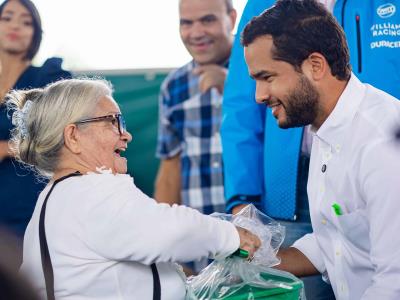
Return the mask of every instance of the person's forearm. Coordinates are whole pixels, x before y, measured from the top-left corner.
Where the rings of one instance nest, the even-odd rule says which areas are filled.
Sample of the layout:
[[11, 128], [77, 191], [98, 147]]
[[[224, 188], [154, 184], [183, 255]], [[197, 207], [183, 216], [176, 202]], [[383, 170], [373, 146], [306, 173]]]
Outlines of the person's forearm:
[[311, 262], [301, 251], [293, 247], [289, 247], [291, 248], [282, 249], [278, 251], [278, 256], [281, 260], [281, 263], [274, 268], [289, 272], [299, 277], [303, 276], [307, 276], [319, 274], [318, 270], [314, 266]]
[[242, 205], [235, 206], [232, 210], [232, 214], [234, 214], [234, 215], [240, 212], [243, 208], [247, 206], [249, 204], [240, 204]]
[[180, 157], [176, 155], [175, 157], [161, 161], [157, 176], [155, 183], [155, 188], [154, 197], [157, 201], [161, 203], [176, 204], [181, 204], [180, 195], [181, 190]]
[[172, 180], [166, 179], [157, 179], [155, 188], [154, 197], [159, 203], [177, 204], [181, 204], [180, 197], [180, 186], [179, 182], [173, 182]]
[[4, 140], [0, 141], [0, 161], [1, 161], [8, 157], [12, 157], [12, 154], [9, 148], [9, 142], [7, 141]]

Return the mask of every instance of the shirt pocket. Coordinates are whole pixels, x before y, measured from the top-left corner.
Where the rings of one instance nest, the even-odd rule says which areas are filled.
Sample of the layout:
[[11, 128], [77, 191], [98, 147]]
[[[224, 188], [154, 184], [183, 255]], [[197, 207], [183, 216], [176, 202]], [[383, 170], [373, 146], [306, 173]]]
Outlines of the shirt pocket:
[[356, 211], [343, 215], [337, 216], [338, 222], [338, 229], [348, 241], [356, 247], [364, 251], [368, 252], [370, 248], [369, 231], [369, 224], [366, 217], [364, 210], [356, 210]]

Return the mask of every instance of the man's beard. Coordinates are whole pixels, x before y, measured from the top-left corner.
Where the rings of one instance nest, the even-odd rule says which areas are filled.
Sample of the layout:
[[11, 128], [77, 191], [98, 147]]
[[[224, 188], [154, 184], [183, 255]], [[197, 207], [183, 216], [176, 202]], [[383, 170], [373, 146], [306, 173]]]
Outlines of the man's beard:
[[295, 88], [291, 91], [286, 99], [284, 107], [286, 114], [286, 118], [285, 122], [278, 124], [280, 128], [286, 129], [296, 127], [302, 127], [313, 123], [317, 117], [320, 97], [318, 92], [307, 78], [301, 73], [298, 82]]

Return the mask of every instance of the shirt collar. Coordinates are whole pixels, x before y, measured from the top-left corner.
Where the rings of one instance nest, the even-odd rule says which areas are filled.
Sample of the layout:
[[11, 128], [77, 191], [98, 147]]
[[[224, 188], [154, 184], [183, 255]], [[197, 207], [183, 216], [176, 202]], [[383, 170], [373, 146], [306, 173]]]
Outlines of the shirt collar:
[[316, 132], [315, 135], [317, 136], [328, 144], [335, 147], [336, 149], [340, 148], [348, 132], [348, 128], [351, 124], [365, 95], [366, 89], [365, 85], [352, 73], [348, 83], [331, 113], [322, 125]]

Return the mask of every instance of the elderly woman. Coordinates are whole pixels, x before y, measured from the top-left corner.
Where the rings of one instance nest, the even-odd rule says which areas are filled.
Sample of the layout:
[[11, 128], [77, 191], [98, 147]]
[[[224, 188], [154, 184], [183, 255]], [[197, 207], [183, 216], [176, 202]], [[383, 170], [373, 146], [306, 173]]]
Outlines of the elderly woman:
[[31, 279], [42, 295], [47, 294], [48, 299], [82, 299], [166, 299], [177, 300], [185, 298], [185, 287], [181, 272], [174, 262], [196, 260], [202, 257], [227, 257], [240, 247], [252, 253], [261, 245], [259, 239], [250, 233], [227, 222], [203, 215], [192, 209], [183, 206], [159, 204], [144, 194], [134, 185], [133, 178], [127, 175], [127, 160], [120, 154], [125, 151], [132, 137], [127, 130], [119, 108], [111, 95], [111, 88], [105, 81], [72, 79], [51, 84], [44, 89], [12, 92], [8, 97], [8, 105], [14, 109], [13, 120], [16, 127], [13, 133], [13, 142], [18, 159], [34, 167], [43, 175], [52, 178], [40, 195], [24, 238], [24, 253], [22, 269]]

